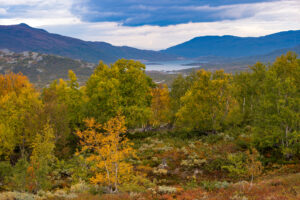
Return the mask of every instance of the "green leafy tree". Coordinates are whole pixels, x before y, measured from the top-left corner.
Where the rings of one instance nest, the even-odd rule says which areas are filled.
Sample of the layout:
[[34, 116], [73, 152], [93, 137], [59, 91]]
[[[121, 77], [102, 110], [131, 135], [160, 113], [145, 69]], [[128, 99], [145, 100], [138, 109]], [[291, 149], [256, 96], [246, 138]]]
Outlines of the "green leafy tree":
[[171, 107], [173, 119], [172, 118], [173, 123], [176, 119], [176, 114], [181, 107], [182, 106], [182, 102], [180, 100], [186, 93], [191, 87], [194, 81], [197, 77], [196, 73], [194, 72], [191, 73], [191, 74], [184, 78], [181, 74], [176, 77], [172, 83], [171, 87], [170, 96]]
[[150, 90], [153, 84], [151, 79], [145, 74], [145, 67], [142, 63], [131, 60], [120, 59], [115, 63], [108, 66], [101, 62], [99, 64], [87, 82], [86, 87], [86, 94], [88, 98], [87, 103], [87, 116], [95, 118], [99, 123], [103, 123], [120, 113], [126, 117], [126, 123], [127, 127], [131, 128], [145, 125], [151, 116], [151, 95]]
[[264, 82], [261, 87], [257, 89], [260, 96], [260, 101], [257, 110], [255, 111], [254, 130], [254, 142], [261, 151], [265, 152], [274, 149], [273, 153], [279, 152], [289, 159], [300, 153], [300, 148], [299, 144], [300, 138], [300, 91], [299, 87], [300, 83], [299, 81], [300, 77], [300, 65], [296, 55], [289, 52], [287, 55], [277, 58], [274, 64], [269, 67], [265, 77]]
[[236, 117], [235, 119], [237, 123], [244, 125], [252, 125], [255, 118], [255, 114], [261, 102], [262, 88], [265, 81], [267, 71], [267, 67], [261, 63], [258, 63], [250, 67], [251, 72], [241, 72], [235, 75], [233, 81], [233, 94], [238, 103], [239, 107], [240, 113], [236, 113]]
[[29, 191], [37, 191], [43, 189], [43, 190], [47, 189], [51, 186], [49, 180], [49, 174], [51, 169], [51, 165], [55, 160], [54, 152], [55, 144], [55, 138], [52, 127], [48, 124], [46, 124], [43, 130], [38, 134], [37, 134], [35, 139], [32, 144], [32, 153], [30, 157], [30, 165], [27, 170], [28, 176], [27, 180], [27, 184]]
[[232, 96], [230, 92], [230, 85], [231, 75], [227, 74], [222, 71], [217, 71], [213, 73], [203, 70], [197, 71], [197, 77], [192, 86], [181, 99], [182, 105], [177, 114], [177, 126], [186, 128], [190, 130], [194, 130], [206, 132], [215, 132], [221, 129], [224, 122], [226, 118], [230, 111], [233, 100]]
[[83, 91], [79, 87], [75, 73], [70, 70], [69, 73], [69, 80], [65, 81], [61, 79], [58, 81], [55, 80], [49, 87], [43, 90], [42, 98], [44, 103], [44, 108], [43, 119], [45, 124], [49, 119], [49, 123], [52, 125], [55, 137], [56, 145], [56, 155], [61, 158], [70, 156], [76, 147], [74, 144], [76, 144], [76, 140], [74, 135], [72, 135], [76, 128], [81, 126], [81, 122], [83, 117], [84, 95]]

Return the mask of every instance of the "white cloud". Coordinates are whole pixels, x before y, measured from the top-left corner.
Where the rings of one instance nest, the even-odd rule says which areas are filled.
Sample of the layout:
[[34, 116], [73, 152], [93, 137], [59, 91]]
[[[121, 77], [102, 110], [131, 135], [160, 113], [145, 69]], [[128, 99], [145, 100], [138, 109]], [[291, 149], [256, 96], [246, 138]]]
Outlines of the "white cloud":
[[53, 6], [58, 5], [72, 5], [73, 1], [71, 0], [0, 0], [0, 5], [3, 6], [30, 6], [41, 7], [47, 5]]
[[0, 10], [1, 6], [10, 8], [14, 11], [7, 10], [9, 11], [5, 13], [4, 17], [0, 18], [0, 24], [5, 25], [22, 23], [26, 23], [32, 26], [60, 25], [63, 24], [76, 24], [81, 22], [79, 18], [75, 16], [70, 12], [71, 8], [74, 3], [74, 0], [0, 0]]
[[20, 5], [26, 5], [35, 4], [40, 1], [38, 0], [8, 0], [10, 1], [6, 0], [0, 0], [0, 4], [1, 6], [5, 6]]
[[38, 18], [25, 18], [27, 19], [21, 18], [8, 18], [0, 19], [0, 24], [3, 25], [12, 25], [16, 24], [25, 23], [31, 26], [35, 27], [54, 26], [66, 25], [67, 27], [67, 24], [72, 24], [73, 26], [79, 23], [80, 25], [81, 23], [81, 22], [78, 18], [68, 17], [57, 17], [53, 16], [52, 18], [42, 18], [44, 17]]
[[0, 15], [5, 15], [7, 13], [6, 9], [2, 8], [0, 8]]
[[[0, 18], [0, 24], [14, 24], [23, 22], [36, 27], [44, 28], [49, 31], [86, 40], [99, 41], [104, 41], [120, 46], [124, 45], [136, 47], [144, 49], [163, 49], [168, 47], [188, 40], [194, 37], [208, 35], [225, 35], [248, 36], [259, 36], [281, 31], [300, 29], [300, 0], [283, 0], [274, 2], [270, 2], [249, 4], [242, 4], [214, 7], [205, 6], [193, 9], [217, 9], [221, 10], [216, 15], [227, 17], [231, 17], [236, 20], [227, 20], [215, 22], [210, 22], [192, 23], [173, 25], [162, 27], [149, 25], [136, 27], [128, 27], [118, 23], [110, 22], [102, 22], [92, 23], [84, 22], [70, 12], [70, 8], [75, 2], [71, 0], [58, 1], [60, 0], [50, 0], [42, 3], [38, 9], [32, 8], [20, 16], [3, 18]], [[25, 0], [28, 4], [32, 4], [38, 1], [30, 0]], [[11, 0], [6, 2], [14, 3], [21, 2], [17, 0]], [[2, 3], [6, 1], [0, 0], [0, 8]]]

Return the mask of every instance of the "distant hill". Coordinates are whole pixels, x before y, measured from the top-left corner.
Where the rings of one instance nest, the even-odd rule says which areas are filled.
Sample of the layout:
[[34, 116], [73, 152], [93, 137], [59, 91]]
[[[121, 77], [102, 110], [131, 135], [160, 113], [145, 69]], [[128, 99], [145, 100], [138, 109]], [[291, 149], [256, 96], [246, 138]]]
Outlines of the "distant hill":
[[291, 31], [281, 32], [261, 37], [247, 37], [225, 36], [209, 36], [197, 37], [191, 40], [175, 46], [169, 48], [160, 52], [190, 58], [194, 58], [204, 56], [215, 56], [235, 58], [252, 56], [268, 54], [273, 52], [277, 50], [286, 49], [290, 48], [292, 51], [295, 46], [300, 45], [300, 31]]
[[34, 52], [29, 52], [15, 53], [8, 50], [0, 50], [0, 74], [10, 72], [18, 73], [20, 72], [27, 76], [34, 83], [39, 86], [44, 86], [49, 83], [53, 80], [61, 78], [65, 79], [68, 78], [68, 71], [73, 70], [77, 74], [79, 81], [83, 83], [90, 75], [93, 71], [95, 64], [72, 59], [59, 56], [43, 54]]
[[[79, 82], [82, 86], [92, 73], [96, 65], [96, 64], [68, 58], [59, 56], [44, 54], [33, 52], [25, 52], [17, 53], [7, 50], [0, 50], [0, 74], [11, 72], [18, 73], [20, 72], [28, 77], [32, 83], [39, 87], [44, 87], [48, 84], [54, 80], [62, 78], [63, 79], [68, 79], [68, 71], [71, 70], [75, 72]], [[171, 75], [167, 73], [151, 71], [145, 71], [155, 82], [162, 82], [170, 84], [173, 79], [176, 75], [175, 74]]]
[[101, 60], [107, 63], [111, 63], [121, 58], [154, 61], [159, 61], [174, 60], [178, 57], [167, 55], [169, 54], [154, 51], [142, 50], [125, 46], [120, 47], [111, 45], [111, 44], [103, 42], [89, 42], [73, 38], [50, 33], [42, 29], [33, 28], [25, 24], [18, 24], [20, 25], [0, 26], [0, 49], [8, 49], [15, 52], [31, 51], [35, 52], [59, 55], [75, 59], [79, 59], [90, 62], [97, 63]]
[[296, 46], [291, 48], [285, 48], [273, 51], [267, 54], [263, 55], [256, 56], [252, 57], [252, 61], [254, 59], [257, 61], [265, 62], [269, 62], [275, 60], [276, 58], [277, 57], [281, 55], [285, 54], [289, 51], [291, 51], [295, 53], [299, 56], [300, 56], [300, 44]]
[[[189, 73], [196, 70], [201, 69], [211, 70], [213, 71], [219, 69], [223, 69], [227, 72], [234, 72], [248, 70], [250, 65], [251, 66], [258, 62], [265, 63], [263, 64], [273, 63], [276, 59], [278, 57], [285, 54], [290, 51], [296, 53], [300, 58], [300, 45], [298, 45], [298, 46], [290, 48], [281, 49], [273, 51], [267, 54], [252, 56], [248, 56], [236, 58], [223, 57], [211, 56], [206, 56], [195, 58], [190, 64], [186, 64], [187, 67], [191, 66], [192, 67], [176, 71], [182, 73]], [[197, 66], [199, 67], [194, 67]]]

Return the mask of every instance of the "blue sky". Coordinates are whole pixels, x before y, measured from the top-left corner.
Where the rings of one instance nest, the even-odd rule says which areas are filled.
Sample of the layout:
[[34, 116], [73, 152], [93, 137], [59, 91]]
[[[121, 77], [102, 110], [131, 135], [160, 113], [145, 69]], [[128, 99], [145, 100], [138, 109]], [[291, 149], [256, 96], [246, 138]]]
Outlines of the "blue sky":
[[156, 50], [165, 48], [188, 40], [194, 37], [206, 35], [226, 35], [249, 36], [259, 36], [286, 30], [293, 30], [300, 29], [300, 0], [0, 0], [0, 24], [6, 25], [11, 24], [26, 23], [34, 27], [43, 28], [51, 32], [74, 37], [86, 40], [99, 41], [104, 41], [120, 46], [124, 45], [136, 47], [144, 49], [152, 49]]

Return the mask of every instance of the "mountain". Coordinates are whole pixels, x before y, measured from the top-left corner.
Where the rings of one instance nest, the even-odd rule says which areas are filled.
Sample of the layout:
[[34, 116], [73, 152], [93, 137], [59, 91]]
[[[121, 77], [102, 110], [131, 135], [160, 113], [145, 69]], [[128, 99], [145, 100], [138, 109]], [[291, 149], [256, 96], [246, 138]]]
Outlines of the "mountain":
[[172, 56], [165, 53], [147, 50], [142, 50], [125, 46], [120, 47], [111, 45], [111, 44], [103, 42], [89, 42], [73, 38], [50, 33], [42, 29], [33, 28], [25, 24], [21, 24], [17, 25], [12, 25], [6, 26], [0, 25], [0, 49], [7, 49], [16, 52], [30, 51], [49, 54], [53, 54], [86, 61], [96, 63], [102, 60], [107, 63], [111, 63], [121, 58], [154, 61], [176, 60], [178, 56]]
[[[171, 63], [165, 61], [175, 61], [181, 58], [187, 58], [191, 63], [185, 64], [187, 68], [197, 66], [211, 70], [223, 68], [227, 71], [232, 71], [243, 70], [258, 61], [265, 62], [272, 62], [276, 57], [286, 53], [288, 51], [293, 51], [300, 54], [300, 31], [287, 31], [261, 37], [212, 36], [198, 37], [186, 42], [161, 51], [156, 51], [142, 50], [125, 46], [119, 47], [103, 42], [90, 42], [50, 33], [42, 29], [33, 28], [25, 24], [18, 24], [20, 25], [0, 26], [0, 49], [7, 49], [17, 53], [21, 53], [25, 51], [36, 52], [40, 54], [52, 54], [50, 55], [44, 55], [46, 62], [39, 62], [34, 66], [34, 60], [28, 65], [21, 62], [4, 64], [10, 69], [17, 72], [18, 69], [30, 77], [35, 82], [41, 79], [47, 81], [59, 77], [65, 78], [67, 71], [67, 67], [72, 68], [72, 65], [76, 66], [73, 70], [77, 69], [79, 74], [83, 73], [85, 77], [92, 72], [89, 68], [79, 68], [87, 63], [97, 63], [100, 59], [107, 63], [113, 62], [120, 58], [133, 59], [158, 63]], [[40, 66], [43, 66], [44, 72], [40, 72]], [[64, 58], [54, 57], [58, 55]]]
[[296, 31], [291, 31], [281, 32], [265, 36], [259, 37], [247, 37], [225, 36], [209, 36], [197, 37], [191, 40], [175, 46], [169, 48], [161, 51], [163, 53], [165, 53], [190, 58], [194, 58], [204, 56], [215, 56], [236, 58], [241, 57], [261, 55], [267, 54], [273, 52], [277, 50], [286, 49], [295, 47], [300, 44], [300, 30]]

